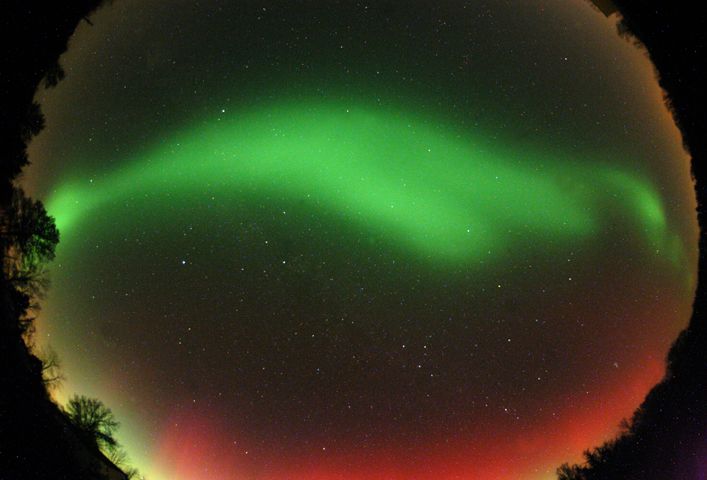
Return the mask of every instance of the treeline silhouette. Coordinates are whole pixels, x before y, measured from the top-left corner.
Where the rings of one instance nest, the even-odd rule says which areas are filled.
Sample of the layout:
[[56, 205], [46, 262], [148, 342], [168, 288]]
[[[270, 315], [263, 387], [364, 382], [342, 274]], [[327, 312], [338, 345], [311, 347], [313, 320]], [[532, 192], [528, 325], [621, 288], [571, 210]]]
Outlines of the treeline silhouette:
[[665, 100], [683, 136], [684, 144], [690, 155], [698, 205], [697, 213], [700, 230], [697, 290], [689, 325], [679, 336], [668, 353], [665, 378], [651, 390], [630, 420], [623, 423], [621, 433], [614, 439], [586, 452], [584, 463], [574, 465], [562, 465], [557, 472], [558, 480], [699, 480], [707, 479], [707, 316], [707, 247], [705, 207], [707, 200], [707, 88], [707, 39], [707, 19], [699, 2], [647, 0], [613, 0], [621, 15], [618, 25], [618, 33], [646, 49], [657, 71], [659, 82], [665, 93]]
[[2, 255], [0, 274], [0, 480], [53, 479], [123, 479], [139, 477], [137, 470], [127, 467], [126, 454], [114, 437], [118, 424], [111, 411], [100, 400], [77, 396], [71, 398], [64, 409], [54, 403], [49, 392], [63, 380], [58, 357], [50, 348], [38, 352], [33, 340], [34, 318], [39, 307], [38, 302], [48, 285], [45, 267], [53, 258], [60, 236], [53, 220], [41, 202], [30, 198], [15, 183], [28, 162], [27, 144], [45, 125], [39, 105], [32, 100], [39, 86], [52, 87], [65, 76], [58, 60], [76, 26], [101, 4], [103, 0], [76, 0], [69, 2], [11, 0], [0, 5], [2, 31], [13, 41], [4, 47], [0, 69], [0, 126], [0, 251]]

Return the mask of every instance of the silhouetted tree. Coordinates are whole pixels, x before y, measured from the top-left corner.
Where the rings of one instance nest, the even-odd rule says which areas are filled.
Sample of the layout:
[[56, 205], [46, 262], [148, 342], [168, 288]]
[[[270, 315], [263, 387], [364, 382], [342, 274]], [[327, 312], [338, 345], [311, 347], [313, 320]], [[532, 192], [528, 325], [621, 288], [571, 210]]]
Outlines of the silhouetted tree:
[[32, 321], [30, 311], [36, 309], [37, 304], [31, 300], [42, 296], [48, 285], [48, 281], [45, 268], [46, 263], [54, 258], [56, 246], [59, 240], [59, 233], [52, 217], [48, 215], [42, 202], [27, 197], [22, 189], [15, 188], [12, 193], [11, 200], [4, 213], [0, 227], [0, 233], [2, 237], [3, 269], [4, 276], [16, 290], [14, 297], [15, 309], [20, 318], [20, 330], [24, 333], [30, 330]]
[[131, 466], [127, 453], [122, 447], [119, 446], [109, 452], [108, 456], [111, 462], [123, 470], [128, 479], [129, 480], [146, 480], [137, 468]]
[[[127, 463], [128, 459], [127, 452], [122, 448], [116, 447], [110, 450], [107, 455], [111, 462], [117, 466], [124, 467]], [[128, 475], [127, 471], [124, 472]]]
[[54, 259], [56, 246], [59, 241], [59, 232], [52, 217], [48, 215], [42, 202], [28, 197], [21, 188], [15, 188], [7, 209], [4, 213], [2, 225], [2, 233], [12, 251], [5, 253], [13, 256], [13, 260], [31, 264], [43, 263]]
[[52, 217], [48, 215], [42, 202], [27, 197], [22, 189], [13, 188], [10, 202], [4, 209], [0, 226], [0, 245], [3, 257], [2, 266], [3, 276], [12, 287], [9, 293], [16, 320], [15, 324], [6, 326], [25, 336], [28, 342], [33, 331], [33, 314], [38, 308], [38, 301], [46, 290], [49, 283], [45, 268], [46, 264], [54, 258], [56, 246], [59, 240], [59, 233]]
[[68, 417], [71, 421], [82, 433], [85, 439], [96, 446], [109, 452], [114, 450], [118, 447], [118, 443], [113, 436], [119, 425], [110, 408], [104, 405], [100, 400], [84, 396], [74, 395], [66, 405], [65, 410]]
[[[620, 424], [621, 430], [617, 437], [604, 443], [600, 446], [593, 449], [584, 451], [584, 463], [571, 465], [566, 463], [560, 466], [556, 472], [558, 480], [622, 479], [643, 478], [635, 476], [636, 468], [629, 459], [635, 454], [631, 448], [636, 434], [634, 430], [635, 424], [625, 419]], [[640, 407], [634, 415], [634, 420], [642, 415]]]
[[137, 468], [131, 467], [127, 467], [129, 468], [126, 468], [124, 473], [125, 473], [129, 480], [147, 480], [145, 476], [141, 474]]
[[61, 362], [57, 353], [51, 347], [47, 346], [36, 354], [41, 362], [43, 384], [50, 390], [58, 387], [63, 382], [64, 377], [61, 371]]
[[41, 111], [40, 105], [36, 102], [32, 102], [26, 110], [23, 118], [20, 123], [20, 137], [23, 142], [27, 143], [43, 129], [45, 125], [45, 119]]

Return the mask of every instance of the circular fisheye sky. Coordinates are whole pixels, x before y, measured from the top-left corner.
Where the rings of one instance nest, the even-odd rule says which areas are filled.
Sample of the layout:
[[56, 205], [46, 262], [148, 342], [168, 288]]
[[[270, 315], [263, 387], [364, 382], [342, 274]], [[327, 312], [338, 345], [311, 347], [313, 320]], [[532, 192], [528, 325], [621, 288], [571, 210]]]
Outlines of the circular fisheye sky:
[[103, 8], [79, 27], [61, 61], [68, 76], [56, 88], [38, 93], [48, 126], [32, 144], [25, 188], [44, 201], [62, 233], [40, 319], [39, 343], [52, 345], [62, 359], [67, 379], [58, 399], [79, 393], [101, 398], [123, 423], [118, 435], [135, 465], [152, 480], [321, 479], [551, 479], [559, 463], [579, 460], [582, 450], [610, 438], [663, 373], [665, 353], [690, 316], [696, 268], [697, 234], [694, 193], [688, 162], [645, 53], [616, 32], [616, 21], [581, 0], [357, 2], [292, 1], [186, 2], [121, 0]]

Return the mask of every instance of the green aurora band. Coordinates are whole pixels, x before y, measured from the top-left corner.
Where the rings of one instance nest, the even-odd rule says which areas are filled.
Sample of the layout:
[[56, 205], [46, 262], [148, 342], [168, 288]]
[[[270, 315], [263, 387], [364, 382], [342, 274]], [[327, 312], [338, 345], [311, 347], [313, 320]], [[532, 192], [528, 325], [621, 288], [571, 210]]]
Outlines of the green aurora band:
[[177, 196], [203, 192], [262, 201], [276, 196], [308, 205], [311, 209], [332, 215], [359, 230], [379, 237], [388, 245], [436, 265], [467, 264], [509, 248], [528, 247], [547, 251], [549, 244], [594, 239], [618, 219], [642, 231], [642, 247], [665, 256], [677, 267], [685, 261], [684, 248], [677, 234], [670, 231], [660, 194], [647, 178], [606, 162], [586, 162], [536, 151], [512, 151], [483, 141], [481, 133], [465, 132], [435, 119], [378, 106], [318, 101], [281, 102], [233, 114], [197, 123], [138, 155], [104, 177], [87, 182], [86, 177], [61, 183], [47, 202], [49, 212], [54, 215], [65, 241], [71, 238], [78, 224], [100, 210], [130, 199], [133, 209], [141, 206], [135, 199], [145, 198], [144, 209], [161, 208], [151, 194], [168, 192]]

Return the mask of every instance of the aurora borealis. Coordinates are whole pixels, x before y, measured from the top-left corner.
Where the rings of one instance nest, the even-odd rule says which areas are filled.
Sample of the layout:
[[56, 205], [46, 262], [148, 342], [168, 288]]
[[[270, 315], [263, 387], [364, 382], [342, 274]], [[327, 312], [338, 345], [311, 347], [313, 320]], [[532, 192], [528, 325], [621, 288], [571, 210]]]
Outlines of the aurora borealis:
[[603, 18], [583, 2], [427, 2], [399, 3], [263, 2], [141, 2], [125, 0], [104, 8], [76, 34], [64, 59], [67, 80], [40, 95], [48, 126], [31, 147], [32, 166], [24, 182], [56, 218], [62, 237], [41, 317], [40, 334], [63, 357], [68, 380], [65, 390], [97, 396], [114, 409], [123, 426], [120, 436], [135, 464], [152, 479], [548, 479], [559, 462], [577, 459], [584, 448], [613, 434], [661, 375], [667, 347], [690, 315], [696, 253], [694, 194], [684, 153], [644, 54], [615, 34], [612, 19]]
[[[644, 247], [666, 251], [678, 248], [669, 236], [659, 194], [645, 181], [607, 166], [578, 167], [576, 173], [557, 165], [551, 154], [524, 152], [497, 154], [488, 147], [465, 142], [455, 135], [403, 116], [340, 106], [321, 107], [307, 103], [294, 106], [279, 104], [261, 112], [242, 115], [232, 124], [218, 117], [214, 123], [164, 142], [145, 157], [128, 164], [126, 169], [83, 187], [66, 184], [48, 202], [57, 219], [60, 230], [71, 233], [83, 216], [92, 216], [110, 201], [166, 191], [181, 194], [203, 190], [222, 196], [255, 198], [280, 194], [286, 203], [304, 203], [303, 210], [320, 210], [360, 229], [371, 229], [371, 234], [431, 261], [449, 262], [463, 267], [514, 245], [514, 230], [533, 242], [547, 245], [543, 238], [554, 237], [563, 242], [586, 237], [602, 229], [600, 197], [613, 196], [627, 223], [634, 219], [645, 229]], [[670, 254], [680, 257], [680, 250]]]

